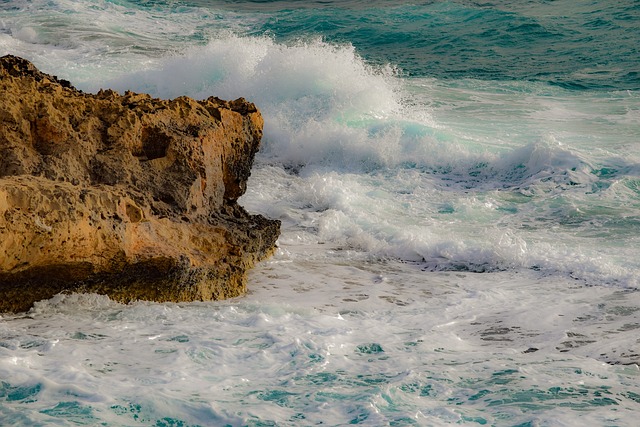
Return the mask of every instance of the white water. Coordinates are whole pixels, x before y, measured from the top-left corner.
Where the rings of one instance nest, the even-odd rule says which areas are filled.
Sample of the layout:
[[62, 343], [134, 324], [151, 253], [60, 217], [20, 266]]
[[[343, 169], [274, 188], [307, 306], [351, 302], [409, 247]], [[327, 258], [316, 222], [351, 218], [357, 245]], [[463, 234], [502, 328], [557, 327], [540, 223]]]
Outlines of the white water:
[[255, 420], [276, 421], [280, 425], [345, 424], [359, 417], [364, 425], [382, 425], [395, 421], [403, 425], [477, 424], [478, 420], [513, 425], [530, 420], [541, 425], [632, 425], [640, 375], [636, 365], [606, 365], [602, 358], [623, 359], [637, 338], [638, 295], [601, 287], [594, 289], [525, 274], [478, 274], [426, 273], [397, 263], [351, 264], [296, 261], [282, 252], [252, 274], [252, 291], [246, 298], [222, 303], [164, 304], [141, 303], [123, 307], [97, 295], [61, 297], [40, 304], [26, 317], [3, 321], [0, 375], [12, 385], [1, 390], [5, 396], [19, 396], [0, 406], [0, 418], [28, 425], [106, 422], [110, 425], [153, 425], [167, 417], [190, 425], [254, 425]]

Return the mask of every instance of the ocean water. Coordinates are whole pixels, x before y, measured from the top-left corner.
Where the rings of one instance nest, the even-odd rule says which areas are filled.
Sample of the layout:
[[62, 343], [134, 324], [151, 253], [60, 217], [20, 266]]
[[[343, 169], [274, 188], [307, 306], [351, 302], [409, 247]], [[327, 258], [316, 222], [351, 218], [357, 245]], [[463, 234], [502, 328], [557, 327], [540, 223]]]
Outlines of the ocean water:
[[415, 426], [467, 425], [518, 426], [636, 426], [640, 408], [640, 2], [633, 0], [452, 0], [448, 1], [228, 0], [18, 0], [0, 2], [0, 54], [17, 54], [88, 92], [104, 88], [150, 92], [153, 96], [244, 97], [256, 103], [265, 117], [265, 135], [242, 204], [249, 210], [284, 222], [277, 254], [251, 272], [248, 295], [229, 301], [181, 304], [136, 303], [124, 306], [99, 295], [62, 295], [38, 303], [30, 312], [0, 317], [0, 426], [310, 426], [314, 425]]

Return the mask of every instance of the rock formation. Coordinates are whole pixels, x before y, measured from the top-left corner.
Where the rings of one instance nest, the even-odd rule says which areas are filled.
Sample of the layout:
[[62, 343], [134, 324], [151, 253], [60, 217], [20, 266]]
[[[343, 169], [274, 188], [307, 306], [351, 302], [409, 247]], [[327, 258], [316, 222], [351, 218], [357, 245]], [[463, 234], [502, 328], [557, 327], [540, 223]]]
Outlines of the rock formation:
[[107, 89], [91, 95], [74, 89], [69, 82], [40, 72], [29, 61], [13, 56], [0, 57], [0, 312], [28, 310], [34, 302], [62, 292], [97, 292], [123, 302], [138, 300], [169, 301], [215, 300], [237, 296], [246, 290], [246, 270], [273, 252], [281, 223], [248, 213], [236, 201], [245, 191], [252, 163], [262, 135], [263, 118], [253, 104], [241, 99], [229, 102], [212, 97], [200, 102], [183, 96], [174, 100], [161, 100], [127, 91], [124, 96]]

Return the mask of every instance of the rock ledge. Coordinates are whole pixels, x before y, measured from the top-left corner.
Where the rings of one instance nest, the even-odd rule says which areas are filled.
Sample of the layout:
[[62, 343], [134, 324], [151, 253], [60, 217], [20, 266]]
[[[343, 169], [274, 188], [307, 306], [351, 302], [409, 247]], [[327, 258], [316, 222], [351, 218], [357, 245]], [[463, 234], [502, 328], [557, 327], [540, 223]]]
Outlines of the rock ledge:
[[62, 292], [97, 292], [122, 302], [138, 300], [169, 301], [217, 300], [241, 295], [246, 289], [246, 271], [273, 252], [281, 222], [249, 214], [236, 202], [243, 193], [262, 134], [263, 120], [255, 105], [242, 99], [228, 102], [214, 97], [199, 102], [183, 96], [174, 100], [158, 100], [147, 95], [128, 92], [123, 96], [109, 89], [92, 95], [77, 90], [67, 81], [39, 72], [29, 61], [10, 55], [0, 58], [0, 242], [0, 312], [28, 310], [34, 302]]

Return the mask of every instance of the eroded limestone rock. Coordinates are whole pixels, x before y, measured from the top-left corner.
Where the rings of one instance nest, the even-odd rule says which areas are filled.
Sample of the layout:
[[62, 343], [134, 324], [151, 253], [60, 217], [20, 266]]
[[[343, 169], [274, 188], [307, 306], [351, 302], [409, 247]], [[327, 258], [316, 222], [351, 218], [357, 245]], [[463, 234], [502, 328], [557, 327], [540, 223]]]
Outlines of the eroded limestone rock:
[[67, 82], [40, 72], [28, 61], [12, 56], [0, 57], [0, 311], [25, 311], [36, 301], [69, 291], [99, 292], [124, 303], [135, 300], [174, 301], [211, 300], [238, 296], [246, 290], [246, 270], [273, 252], [281, 223], [248, 213], [235, 202], [243, 193], [262, 134], [263, 119], [254, 105], [242, 99], [229, 102], [212, 97], [201, 102], [185, 97], [169, 100], [158, 100], [147, 95], [128, 92], [123, 96], [109, 90], [90, 95], [76, 90]]

